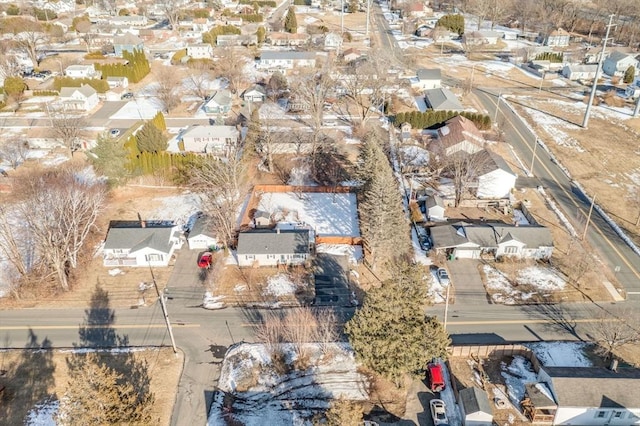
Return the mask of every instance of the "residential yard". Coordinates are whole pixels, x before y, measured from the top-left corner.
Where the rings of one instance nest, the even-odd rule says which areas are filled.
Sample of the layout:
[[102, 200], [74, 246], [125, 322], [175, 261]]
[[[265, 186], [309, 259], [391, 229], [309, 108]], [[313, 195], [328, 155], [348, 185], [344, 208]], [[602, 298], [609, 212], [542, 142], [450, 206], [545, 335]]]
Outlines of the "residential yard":
[[[73, 352], [69, 350], [31, 350], [27, 351], [17, 350], [2, 350], [0, 354], [0, 385], [7, 386], [0, 399], [0, 414], [7, 414], [0, 422], [4, 424], [25, 424], [29, 426], [52, 426], [57, 424], [52, 417], [57, 413], [58, 401], [65, 393], [69, 380], [67, 359]], [[144, 361], [147, 366], [147, 375], [151, 378], [150, 389], [155, 396], [153, 412], [158, 418], [158, 425], [169, 425], [183, 363], [182, 354], [175, 355], [170, 348], [121, 353], [114, 351], [107, 356], [107, 363], [115, 363], [129, 356], [133, 356], [138, 361]]]

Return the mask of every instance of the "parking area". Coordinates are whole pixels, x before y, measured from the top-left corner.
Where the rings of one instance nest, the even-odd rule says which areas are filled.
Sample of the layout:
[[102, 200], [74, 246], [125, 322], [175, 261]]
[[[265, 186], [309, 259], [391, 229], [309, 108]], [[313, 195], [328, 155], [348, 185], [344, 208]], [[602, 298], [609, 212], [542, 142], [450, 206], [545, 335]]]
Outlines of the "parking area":
[[480, 261], [468, 259], [459, 259], [446, 262], [446, 268], [448, 269], [450, 277], [455, 289], [456, 303], [465, 304], [465, 303], [474, 304], [488, 304], [488, 298], [478, 268]]

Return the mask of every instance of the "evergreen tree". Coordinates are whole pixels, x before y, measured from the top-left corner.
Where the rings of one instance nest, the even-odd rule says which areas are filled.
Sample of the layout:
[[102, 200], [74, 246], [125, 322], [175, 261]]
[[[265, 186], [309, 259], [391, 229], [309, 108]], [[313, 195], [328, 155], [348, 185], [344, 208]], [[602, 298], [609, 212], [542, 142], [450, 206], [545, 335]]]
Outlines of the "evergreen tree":
[[359, 0], [349, 0], [347, 8], [347, 12], [350, 13], [354, 13], [358, 12], [359, 8]]
[[407, 263], [393, 264], [392, 278], [382, 283], [380, 287], [370, 290], [367, 294], [363, 305], [344, 328], [359, 361], [372, 370], [392, 380], [399, 386], [405, 374], [419, 374], [434, 357], [445, 358], [450, 341], [442, 325], [435, 318], [425, 318], [424, 307], [426, 300], [426, 286], [423, 279], [424, 273], [420, 266]]
[[265, 26], [259, 26], [256, 32], [257, 39], [257, 43], [261, 46], [264, 42], [266, 37], [266, 31], [264, 27]]
[[298, 28], [297, 19], [295, 13], [295, 9], [292, 5], [288, 10], [287, 14], [285, 18], [284, 27], [285, 31], [291, 33], [297, 33], [297, 26]]
[[630, 66], [629, 66], [625, 72], [623, 79], [624, 84], [632, 84], [635, 78], [636, 68], [632, 65]]
[[126, 165], [129, 156], [129, 152], [124, 146], [124, 141], [120, 138], [115, 140], [101, 134], [97, 139], [96, 146], [90, 152], [91, 155], [88, 156], [98, 173], [106, 176], [111, 184], [117, 184], [122, 182], [128, 175]]
[[168, 141], [164, 134], [151, 122], [147, 122], [136, 135], [137, 143], [137, 147], [140, 152], [158, 152], [165, 151], [168, 145]]

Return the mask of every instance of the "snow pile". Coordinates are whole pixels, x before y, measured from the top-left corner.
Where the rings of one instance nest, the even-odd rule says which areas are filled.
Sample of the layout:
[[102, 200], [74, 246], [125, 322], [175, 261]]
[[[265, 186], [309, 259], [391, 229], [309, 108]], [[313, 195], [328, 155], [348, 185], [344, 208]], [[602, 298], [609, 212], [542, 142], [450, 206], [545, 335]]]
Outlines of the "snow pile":
[[445, 383], [445, 389], [441, 391], [439, 396], [442, 401], [444, 401], [446, 408], [448, 420], [450, 425], [461, 425], [461, 417], [455, 396], [453, 390], [451, 383], [451, 377], [449, 372], [444, 363], [440, 363], [443, 372]]
[[528, 343], [524, 345], [532, 350], [543, 366], [572, 367], [588, 367], [593, 366], [591, 362], [585, 355], [584, 350], [592, 345], [588, 343], [582, 342], [538, 342], [534, 343]]
[[336, 244], [325, 244], [321, 243], [316, 246], [316, 253], [322, 253], [336, 255], [342, 255], [347, 256], [350, 264], [355, 265], [363, 258], [363, 254], [362, 247], [358, 245]]
[[25, 422], [25, 426], [55, 426], [58, 424], [55, 420], [59, 410], [60, 402], [55, 399], [50, 399], [38, 404], [28, 412]]
[[290, 295], [294, 295], [298, 287], [295, 283], [291, 281], [289, 275], [281, 273], [277, 275], [270, 277], [267, 282], [267, 286], [263, 293], [266, 295], [271, 295], [277, 297], [285, 296]]
[[518, 272], [517, 280], [518, 284], [537, 288], [538, 290], [547, 291], [554, 291], [561, 290], [566, 286], [566, 281], [551, 270], [537, 266], [532, 266], [523, 269]]
[[120, 275], [125, 273], [125, 272], [118, 268], [114, 268], [116, 269], [110, 269], [108, 272], [109, 275], [111, 276], [115, 276]]
[[311, 227], [318, 235], [347, 236], [360, 236], [359, 232], [356, 195], [352, 193], [264, 193], [256, 209], [272, 213], [278, 222], [296, 222], [303, 223]]
[[514, 222], [519, 225], [530, 225], [529, 221], [528, 220], [522, 211], [518, 209], [514, 209], [513, 213], [514, 215]]
[[[330, 344], [331, 356], [325, 356], [319, 344], [305, 344], [309, 357], [308, 367], [303, 370], [294, 369], [294, 362], [298, 359], [292, 344], [284, 344], [279, 346], [285, 366], [281, 369], [276, 367], [266, 346], [262, 344], [248, 344], [244, 343], [230, 349], [223, 362], [219, 383], [220, 392], [215, 394], [207, 425], [226, 425], [224, 413], [231, 413], [234, 420], [247, 426], [307, 424], [315, 412], [326, 409], [332, 399], [342, 397], [350, 400], [363, 401], [368, 399], [368, 380], [358, 372], [353, 351], [348, 344], [340, 343]], [[231, 403], [233, 407], [225, 406], [223, 392], [232, 393], [236, 397]]]
[[575, 229], [571, 224], [563, 213], [554, 202], [549, 195], [548, 196], [542, 187], [538, 187], [538, 191], [545, 199], [550, 208], [551, 208], [565, 227], [573, 237], [577, 237], [577, 233]]
[[222, 301], [226, 296], [220, 295], [222, 296], [213, 296], [210, 292], [206, 292], [203, 301], [202, 308], [210, 310], [215, 310], [224, 308], [227, 306]]

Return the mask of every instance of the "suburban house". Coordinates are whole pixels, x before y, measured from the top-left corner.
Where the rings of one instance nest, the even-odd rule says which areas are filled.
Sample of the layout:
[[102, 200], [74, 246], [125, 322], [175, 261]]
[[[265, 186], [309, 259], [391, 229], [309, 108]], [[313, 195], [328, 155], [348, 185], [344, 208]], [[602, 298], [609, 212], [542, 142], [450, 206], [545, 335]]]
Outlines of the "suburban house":
[[327, 33], [324, 39], [324, 48], [328, 50], [334, 50], [338, 49], [339, 50], [342, 46], [343, 40], [341, 35], [337, 33]]
[[218, 241], [215, 234], [212, 230], [208, 223], [207, 216], [199, 216], [195, 221], [187, 234], [187, 242], [190, 250], [198, 249], [205, 250], [218, 245]]
[[460, 390], [458, 394], [458, 405], [461, 411], [462, 423], [465, 426], [493, 426], [493, 416], [491, 406], [488, 398], [486, 392], [474, 386]]
[[253, 34], [227, 34], [223, 35], [219, 35], [216, 40], [216, 46], [248, 46], [257, 45], [258, 43], [257, 35]]
[[107, 83], [110, 89], [113, 89], [117, 87], [127, 88], [129, 82], [127, 77], [123, 76], [121, 77], [111, 76], [106, 78]]
[[109, 16], [109, 23], [112, 25], [119, 26], [144, 27], [148, 25], [148, 21], [145, 15], [131, 15], [129, 16]]
[[253, 223], [256, 228], [262, 228], [271, 227], [272, 223], [271, 215], [269, 212], [262, 210], [256, 210], [253, 215]]
[[411, 80], [411, 85], [412, 87], [422, 91], [424, 90], [437, 89], [441, 87], [441, 69], [418, 69], [416, 72], [416, 78]]
[[280, 51], [267, 51], [262, 53], [257, 64], [258, 69], [270, 71], [280, 71], [284, 73], [295, 68], [303, 68], [301, 67], [312, 68], [316, 66], [316, 52]]
[[483, 254], [491, 255], [495, 258], [508, 257], [538, 259], [549, 259], [553, 251], [553, 240], [549, 229], [538, 225], [514, 225], [499, 223], [488, 223], [472, 224], [464, 222], [458, 222], [453, 224], [431, 227], [431, 234], [435, 251], [443, 252], [453, 258], [466, 258], [479, 259]]
[[434, 89], [429, 89], [425, 91], [425, 102], [428, 108], [438, 111], [438, 110], [451, 111], [462, 111], [464, 108], [458, 99], [449, 89], [443, 88], [436, 88]]
[[594, 425], [640, 425], [640, 370], [633, 368], [622, 368], [616, 371], [600, 367], [556, 367], [542, 366], [538, 372], [538, 381], [535, 385], [539, 391], [543, 387], [542, 397], [533, 392], [529, 393], [531, 387], [527, 388], [528, 400], [524, 405], [530, 408], [524, 412], [531, 418], [536, 413], [540, 419], [541, 407], [535, 404], [546, 405], [546, 424], [561, 425], [579, 425], [583, 426]]
[[471, 120], [459, 115], [452, 118], [446, 121], [444, 126], [437, 129], [437, 139], [428, 146], [429, 150], [449, 156], [459, 151], [463, 151], [469, 154], [474, 154], [483, 150], [486, 141], [483, 135]]
[[231, 109], [232, 103], [232, 99], [231, 94], [227, 89], [222, 89], [216, 91], [212, 97], [204, 104], [203, 108], [206, 113], [211, 114], [224, 114], [228, 113]]
[[635, 56], [619, 51], [614, 51], [609, 54], [609, 56], [604, 60], [603, 64], [602, 69], [604, 73], [610, 76], [622, 76], [630, 66], [636, 67], [636, 74], [638, 74], [638, 61], [633, 57]]
[[173, 224], [168, 224], [164, 222], [156, 223], [141, 221], [129, 222], [111, 221], [103, 249], [103, 265], [107, 267], [116, 266], [146, 267], [153, 266], [167, 266], [175, 250], [181, 248], [182, 242], [180, 228]]
[[463, 43], [469, 46], [496, 45], [502, 37], [502, 33], [496, 31], [484, 30], [477, 31], [473, 31], [469, 33], [465, 33], [463, 36]]
[[193, 125], [181, 134], [179, 144], [180, 150], [183, 152], [210, 153], [220, 155], [227, 155], [230, 148], [234, 146], [238, 143], [240, 136], [239, 132], [234, 126], [214, 125]]
[[349, 48], [343, 52], [342, 58], [344, 62], [348, 64], [353, 62], [361, 58], [362, 57], [362, 53], [358, 50], [354, 48]]
[[99, 79], [101, 76], [101, 71], [96, 71], [96, 70], [93, 64], [88, 64], [86, 65], [71, 65], [66, 68], [64, 72], [66, 77], [75, 78], [94, 78]]
[[428, 195], [425, 201], [424, 213], [426, 214], [428, 221], [439, 221], [446, 220], [445, 213], [446, 208], [442, 198], [436, 194], [431, 194], [433, 195]]
[[570, 34], [562, 28], [558, 28], [558, 29], [551, 32], [544, 38], [544, 45], [551, 47], [565, 47], [569, 46], [570, 38]]
[[478, 158], [471, 161], [480, 166], [477, 172], [476, 193], [476, 198], [487, 199], [493, 199], [508, 198], [516, 183], [517, 176], [511, 169], [502, 157], [491, 151], [486, 150], [472, 154]]
[[131, 53], [135, 50], [142, 51], [144, 47], [144, 43], [142, 39], [135, 35], [130, 33], [125, 33], [124, 35], [116, 36], [115, 35], [113, 45], [114, 47], [115, 55], [119, 57], [123, 57], [123, 52], [127, 51]]
[[266, 98], [266, 89], [261, 85], [256, 85], [245, 90], [241, 96], [245, 102], [264, 102]]
[[300, 46], [308, 42], [311, 37], [307, 34], [298, 33], [278, 32], [274, 32], [267, 33], [266, 40], [270, 45], [274, 46], [295, 47]]
[[60, 89], [59, 96], [65, 110], [76, 111], [89, 111], [98, 105], [99, 99], [96, 90], [90, 86], [85, 84], [80, 87], [64, 87]]
[[579, 65], [565, 65], [562, 70], [562, 76], [572, 81], [581, 80], [593, 80], [595, 76], [598, 66], [597, 64], [583, 64]]
[[187, 56], [194, 59], [211, 59], [213, 56], [213, 46], [209, 43], [199, 43], [197, 44], [191, 44], [187, 45]]
[[278, 230], [256, 230], [248, 232], [241, 232], [238, 236], [237, 254], [238, 260], [239, 267], [258, 266], [271, 266], [301, 264], [311, 258], [309, 229], [285, 230], [276, 229]]

